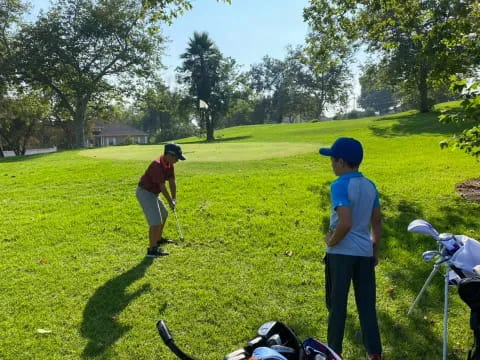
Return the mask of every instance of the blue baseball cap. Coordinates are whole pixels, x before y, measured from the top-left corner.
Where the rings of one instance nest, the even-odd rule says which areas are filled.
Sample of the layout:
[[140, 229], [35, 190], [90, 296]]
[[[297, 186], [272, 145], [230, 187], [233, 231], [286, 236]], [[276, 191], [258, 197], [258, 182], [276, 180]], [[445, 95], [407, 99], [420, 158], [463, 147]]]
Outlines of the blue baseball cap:
[[336, 140], [333, 144], [331, 148], [320, 148], [318, 152], [322, 155], [338, 158], [340, 158], [354, 165], [358, 165], [362, 162], [363, 156], [363, 149], [361, 144], [357, 139], [341, 137]]

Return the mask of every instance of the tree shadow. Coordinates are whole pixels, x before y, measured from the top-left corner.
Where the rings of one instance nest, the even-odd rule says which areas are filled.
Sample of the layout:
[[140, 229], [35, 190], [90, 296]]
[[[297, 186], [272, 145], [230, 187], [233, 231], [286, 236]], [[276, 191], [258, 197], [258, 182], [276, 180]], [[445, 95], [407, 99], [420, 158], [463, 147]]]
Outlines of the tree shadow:
[[[458, 133], [467, 128], [472, 127], [467, 124], [458, 124], [452, 123], [446, 124], [440, 123], [438, 117], [440, 113], [434, 112], [423, 114], [419, 113], [399, 114], [398, 116], [392, 115], [377, 118], [373, 120], [373, 124], [368, 127], [375, 136], [391, 138], [392, 137], [399, 137], [425, 133], [449, 136], [453, 133]], [[382, 122], [396, 120], [395, 124], [388, 126], [383, 125]]]
[[99, 287], [91, 297], [85, 307], [83, 314], [83, 321], [81, 327], [81, 335], [89, 341], [84, 350], [82, 356], [84, 358], [89, 358], [99, 355], [103, 353], [127, 332], [130, 330], [130, 326], [125, 326], [118, 323], [118, 317], [123, 310], [135, 299], [151, 289], [147, 283], [138, 290], [130, 294], [125, 290], [137, 280], [144, 276], [145, 272], [153, 262], [153, 258], [145, 257], [140, 263], [124, 273], [106, 282], [103, 286]]
[[251, 138], [253, 136], [237, 136], [235, 137], [221, 137], [217, 138], [213, 141], [209, 142], [205, 140], [196, 140], [184, 142], [181, 143], [184, 144], [210, 144], [226, 142], [243, 140]]

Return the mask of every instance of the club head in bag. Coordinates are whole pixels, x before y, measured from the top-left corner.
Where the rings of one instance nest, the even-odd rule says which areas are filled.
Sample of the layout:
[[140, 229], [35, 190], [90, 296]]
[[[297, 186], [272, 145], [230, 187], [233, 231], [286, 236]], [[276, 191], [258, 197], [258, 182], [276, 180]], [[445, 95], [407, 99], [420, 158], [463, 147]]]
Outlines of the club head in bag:
[[431, 225], [431, 224], [426, 221], [421, 219], [417, 219], [417, 220], [412, 221], [408, 226], [407, 230], [410, 232], [420, 234], [429, 235], [433, 237], [438, 241], [439, 235], [438, 231]]
[[435, 257], [440, 255], [440, 253], [439, 251], [431, 250], [430, 251], [426, 251], [422, 254], [423, 260], [427, 262], [431, 260]]
[[278, 327], [278, 323], [275, 321], [265, 322], [258, 330], [256, 334], [264, 338], [269, 338], [276, 333], [277, 327]]
[[298, 360], [303, 359], [303, 349], [301, 343], [298, 339], [296, 335], [289, 327], [284, 324], [280, 322], [274, 321], [270, 321], [262, 325], [257, 332], [258, 336], [262, 337], [265, 345], [267, 340], [278, 335], [279, 340], [282, 344], [277, 344], [293, 349], [293, 352], [289, 351], [290, 352], [282, 354], [289, 360]]

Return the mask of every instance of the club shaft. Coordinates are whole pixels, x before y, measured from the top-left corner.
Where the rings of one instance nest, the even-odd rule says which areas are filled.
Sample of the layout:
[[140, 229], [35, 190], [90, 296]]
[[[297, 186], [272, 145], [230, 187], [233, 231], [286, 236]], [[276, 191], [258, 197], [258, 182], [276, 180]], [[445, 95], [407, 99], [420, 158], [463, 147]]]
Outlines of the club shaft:
[[433, 269], [416, 298], [414, 302], [410, 308], [407, 314], [409, 317], [413, 311], [413, 310], [418, 303], [429, 284], [437, 272], [438, 272], [439, 268], [438, 264], [435, 264]]
[[183, 240], [183, 235], [181, 227], [176, 210], [176, 209], [173, 210], [176, 220], [177, 228], [179, 235], [180, 239]]

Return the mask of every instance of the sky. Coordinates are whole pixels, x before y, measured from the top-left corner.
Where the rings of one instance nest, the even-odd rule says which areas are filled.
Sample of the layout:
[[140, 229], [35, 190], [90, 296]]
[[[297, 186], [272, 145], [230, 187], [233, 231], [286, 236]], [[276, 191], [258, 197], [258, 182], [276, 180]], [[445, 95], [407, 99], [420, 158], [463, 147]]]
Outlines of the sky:
[[[224, 56], [232, 57], [245, 71], [253, 64], [259, 63], [265, 55], [282, 60], [286, 54], [286, 46], [304, 44], [308, 29], [307, 24], [303, 22], [303, 8], [309, 5], [309, 0], [232, 0], [230, 4], [213, 0], [192, 0], [193, 9], [174, 21], [172, 25], [163, 27], [163, 32], [169, 39], [162, 62], [169, 68], [164, 73], [164, 82], [173, 87], [175, 82], [174, 69], [182, 63], [178, 56], [185, 52], [189, 40], [193, 35], [194, 31], [201, 32], [207, 32]], [[48, 9], [50, 0], [30, 0], [33, 5], [32, 17], [35, 17], [40, 9]], [[355, 80], [355, 93], [358, 93], [358, 85]]]

